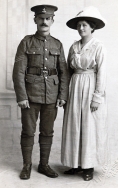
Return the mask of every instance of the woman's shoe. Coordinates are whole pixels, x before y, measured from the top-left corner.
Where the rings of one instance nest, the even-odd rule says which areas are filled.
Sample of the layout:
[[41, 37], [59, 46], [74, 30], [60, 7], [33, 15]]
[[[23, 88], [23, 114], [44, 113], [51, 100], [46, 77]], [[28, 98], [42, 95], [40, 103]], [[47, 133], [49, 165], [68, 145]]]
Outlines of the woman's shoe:
[[64, 174], [68, 174], [73, 175], [77, 173], [83, 172], [83, 170], [79, 165], [78, 168], [72, 168], [69, 170], [64, 172]]
[[89, 181], [94, 178], [93, 177], [94, 168], [90, 168], [88, 169], [83, 169], [83, 178], [85, 181]]

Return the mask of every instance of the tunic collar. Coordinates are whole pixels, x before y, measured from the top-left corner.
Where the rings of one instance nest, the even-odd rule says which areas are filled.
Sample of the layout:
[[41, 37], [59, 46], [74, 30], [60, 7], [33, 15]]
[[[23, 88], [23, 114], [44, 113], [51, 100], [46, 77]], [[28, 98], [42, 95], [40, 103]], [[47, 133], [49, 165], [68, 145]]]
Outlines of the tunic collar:
[[39, 39], [42, 40], [46, 40], [44, 39], [49, 40], [51, 38], [50, 34], [46, 36], [41, 36], [37, 31], [34, 36]]

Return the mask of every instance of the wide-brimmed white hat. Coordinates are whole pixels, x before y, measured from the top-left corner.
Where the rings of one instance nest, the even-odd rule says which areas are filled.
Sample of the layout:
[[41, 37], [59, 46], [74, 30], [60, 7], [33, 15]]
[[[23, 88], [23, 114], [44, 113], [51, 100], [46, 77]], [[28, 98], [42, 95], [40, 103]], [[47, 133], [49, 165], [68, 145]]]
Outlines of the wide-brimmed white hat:
[[78, 21], [84, 20], [91, 21], [94, 23], [95, 23], [96, 27], [95, 29], [100, 29], [104, 27], [106, 23], [106, 21], [101, 15], [98, 9], [92, 6], [88, 7], [85, 8], [76, 15], [77, 16], [71, 19], [66, 23], [68, 27], [73, 29], [77, 29], [77, 25]]

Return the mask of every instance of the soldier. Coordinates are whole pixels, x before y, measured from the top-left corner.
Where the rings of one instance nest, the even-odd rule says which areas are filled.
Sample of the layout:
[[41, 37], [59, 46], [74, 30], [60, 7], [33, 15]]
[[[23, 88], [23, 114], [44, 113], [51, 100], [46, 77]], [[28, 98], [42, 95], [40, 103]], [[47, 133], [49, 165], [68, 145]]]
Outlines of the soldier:
[[58, 8], [54, 6], [50, 5], [38, 5], [31, 8], [31, 9], [35, 14], [34, 21], [37, 25], [37, 32], [33, 35], [29, 35], [24, 38], [20, 43], [17, 50], [13, 72], [13, 77], [14, 87], [17, 99], [18, 105], [21, 109], [21, 120], [22, 124], [21, 141], [21, 147], [23, 159], [23, 168], [20, 175], [20, 179], [28, 179], [30, 178], [32, 163], [32, 152], [34, 141], [34, 136], [36, 129], [36, 120], [37, 122], [39, 111], [40, 113], [40, 132], [39, 136], [40, 154], [40, 162], [38, 166], [38, 172], [43, 174], [49, 177], [54, 178], [58, 176], [58, 174], [52, 170], [48, 164], [49, 157], [52, 143], [53, 134], [54, 130], [53, 129], [54, 121], [56, 117], [57, 113], [57, 107], [62, 106], [66, 103], [68, 92], [68, 80], [67, 69], [62, 43], [50, 35], [50, 28], [54, 21], [53, 19], [54, 13]]

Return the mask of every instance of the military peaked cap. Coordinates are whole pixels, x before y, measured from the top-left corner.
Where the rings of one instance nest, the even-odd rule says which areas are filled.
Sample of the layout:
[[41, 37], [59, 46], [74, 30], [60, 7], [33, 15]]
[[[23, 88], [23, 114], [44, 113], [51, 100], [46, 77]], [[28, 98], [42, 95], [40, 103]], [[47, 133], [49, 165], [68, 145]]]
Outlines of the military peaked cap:
[[39, 14], [40, 14], [40, 16], [44, 18], [54, 16], [54, 12], [58, 10], [59, 9], [55, 6], [51, 5], [39, 5], [32, 7], [31, 10], [32, 11], [35, 13], [35, 16]]

